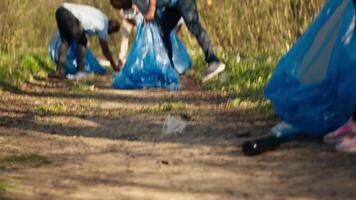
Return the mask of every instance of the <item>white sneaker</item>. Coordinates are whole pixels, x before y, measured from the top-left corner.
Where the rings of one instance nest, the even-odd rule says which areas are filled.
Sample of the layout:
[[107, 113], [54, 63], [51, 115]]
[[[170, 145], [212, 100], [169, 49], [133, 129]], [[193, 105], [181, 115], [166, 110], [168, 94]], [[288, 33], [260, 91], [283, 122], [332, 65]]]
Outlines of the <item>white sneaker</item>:
[[225, 70], [225, 64], [221, 62], [213, 62], [209, 64], [208, 68], [207, 73], [203, 80], [203, 83], [205, 83]]
[[89, 75], [87, 72], [85, 72], [79, 71], [81, 72], [77, 72], [75, 75], [69, 74], [67, 75], [67, 79], [72, 80], [81, 80], [85, 78]]

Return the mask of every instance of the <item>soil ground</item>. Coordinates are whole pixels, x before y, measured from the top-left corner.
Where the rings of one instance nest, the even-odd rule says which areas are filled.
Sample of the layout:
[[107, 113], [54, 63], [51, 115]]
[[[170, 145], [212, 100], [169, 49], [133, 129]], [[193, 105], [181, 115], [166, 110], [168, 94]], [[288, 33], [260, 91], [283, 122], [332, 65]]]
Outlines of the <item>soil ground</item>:
[[[318, 140], [297, 140], [282, 145], [278, 150], [255, 157], [245, 157], [241, 151], [241, 145], [244, 141], [267, 134], [272, 126], [278, 122], [277, 118], [251, 106], [243, 106], [232, 109], [226, 106], [231, 96], [200, 89], [196, 83], [189, 78], [184, 81], [182, 90], [177, 92], [161, 90], [121, 91], [110, 89], [110, 76], [92, 79], [93, 88], [84, 92], [72, 91], [73, 83], [52, 81], [36, 81], [26, 85], [18, 92], [2, 92], [0, 97], [0, 156], [31, 154], [43, 156], [50, 162], [39, 166], [8, 164], [0, 168], [0, 180], [7, 181], [11, 186], [0, 199], [13, 200], [17, 199], [36, 200], [66, 199], [81, 200], [111, 199], [198, 200], [222, 199], [291, 200], [344, 200], [356, 198], [356, 156], [338, 153], [334, 149]], [[162, 128], [165, 118], [170, 114], [176, 116], [184, 116], [189, 126], [180, 134], [162, 135]]]

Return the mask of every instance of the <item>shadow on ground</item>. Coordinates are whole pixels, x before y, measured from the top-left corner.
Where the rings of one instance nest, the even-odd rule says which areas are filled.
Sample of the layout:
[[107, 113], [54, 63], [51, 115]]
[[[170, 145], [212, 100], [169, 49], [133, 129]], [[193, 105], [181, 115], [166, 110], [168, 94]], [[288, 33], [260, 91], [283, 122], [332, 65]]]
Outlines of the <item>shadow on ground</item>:
[[[243, 141], [267, 134], [269, 130], [278, 120], [273, 114], [264, 112], [254, 107], [239, 107], [235, 109], [226, 109], [226, 102], [233, 97], [207, 91], [191, 90], [172, 92], [157, 90], [133, 91], [115, 91], [110, 89], [107, 80], [96, 82], [97, 87], [94, 91], [78, 93], [70, 92], [66, 83], [40, 83], [27, 86], [24, 90], [11, 93], [5, 92], [0, 100], [0, 151], [7, 153], [36, 152], [50, 157], [52, 164], [38, 168], [0, 169], [6, 178], [14, 182], [17, 187], [6, 195], [8, 199], [198, 199], [311, 199], [354, 199], [356, 183], [355, 156], [336, 153], [333, 148], [322, 143], [318, 140], [298, 140], [283, 144], [279, 150], [260, 156], [251, 158], [243, 156], [239, 146]], [[163, 136], [161, 132], [164, 119], [169, 114], [187, 116], [188, 126], [182, 134]], [[176, 103], [177, 101], [186, 106], [164, 110], [147, 108], [164, 103]], [[55, 109], [46, 109], [50, 105], [62, 105]]]

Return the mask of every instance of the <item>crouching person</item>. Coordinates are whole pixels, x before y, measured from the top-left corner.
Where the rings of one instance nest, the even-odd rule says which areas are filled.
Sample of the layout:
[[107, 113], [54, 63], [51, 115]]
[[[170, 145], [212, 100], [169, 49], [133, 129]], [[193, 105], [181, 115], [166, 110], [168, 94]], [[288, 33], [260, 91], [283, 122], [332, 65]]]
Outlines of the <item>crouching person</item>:
[[56, 20], [61, 39], [61, 44], [58, 51], [59, 59], [55, 72], [49, 74], [49, 78], [58, 78], [60, 79], [65, 78], [64, 67], [69, 46], [74, 42], [77, 44], [77, 73], [71, 79], [78, 80], [84, 78], [88, 75], [84, 70], [86, 54], [87, 39], [87, 35], [93, 36], [97, 36], [103, 53], [106, 58], [110, 63], [112, 68], [116, 71], [119, 70], [119, 66], [116, 65], [108, 44], [108, 36], [111, 34], [119, 31], [120, 26], [118, 22], [114, 20], [109, 20], [106, 15], [96, 8], [86, 5], [67, 3], [65, 3], [56, 10]]

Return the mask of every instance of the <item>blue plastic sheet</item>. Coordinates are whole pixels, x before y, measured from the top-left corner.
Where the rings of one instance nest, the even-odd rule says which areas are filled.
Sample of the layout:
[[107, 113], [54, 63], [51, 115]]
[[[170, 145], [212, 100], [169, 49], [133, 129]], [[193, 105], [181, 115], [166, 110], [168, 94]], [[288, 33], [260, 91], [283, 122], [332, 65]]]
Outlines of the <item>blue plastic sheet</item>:
[[[356, 106], [356, 58], [355, 15], [352, 0], [328, 0], [325, 5], [320, 14], [307, 30], [297, 41], [288, 53], [279, 62], [265, 90], [265, 96], [271, 100], [278, 115], [286, 122], [302, 132], [315, 136], [323, 136], [328, 132], [336, 129], [346, 122], [350, 117]], [[278, 137], [289, 137], [287, 135]]]
[[293, 126], [284, 122], [281, 122], [273, 127], [272, 127], [271, 131], [274, 136], [281, 139], [285, 139], [289, 140], [293, 139], [301, 133], [302, 133], [301, 131], [297, 129]]
[[171, 37], [173, 52], [173, 59], [174, 67], [172, 66], [165, 47], [156, 22], [144, 23], [139, 24], [134, 43], [130, 53], [124, 66], [120, 73], [115, 76], [113, 82], [113, 87], [117, 89], [132, 89], [155, 88], [166, 88], [172, 90], [176, 90], [180, 88], [180, 79], [179, 74], [182, 74], [190, 68], [192, 64], [190, 57], [176, 34], [172, 32]]
[[[93, 72], [99, 74], [106, 74], [106, 69], [102, 66], [100, 64], [94, 55], [90, 50], [88, 47], [86, 50], [86, 55], [85, 70], [90, 73]], [[77, 47], [76, 43], [73, 42], [69, 48], [67, 54], [67, 56], [65, 64], [65, 73], [68, 74], [76, 74], [77, 70], [76, 56], [77, 54]], [[56, 32], [53, 37], [48, 47], [48, 51], [49, 55], [53, 62], [57, 64], [58, 62], [58, 50], [60, 46], [61, 42], [60, 36], [58, 32]]]
[[179, 38], [175, 32], [171, 32], [171, 36], [170, 34], [171, 39], [173, 55], [173, 61], [175, 70], [180, 74], [184, 74], [186, 72], [191, 68], [192, 64], [191, 58], [190, 57], [182, 42], [181, 42]]

